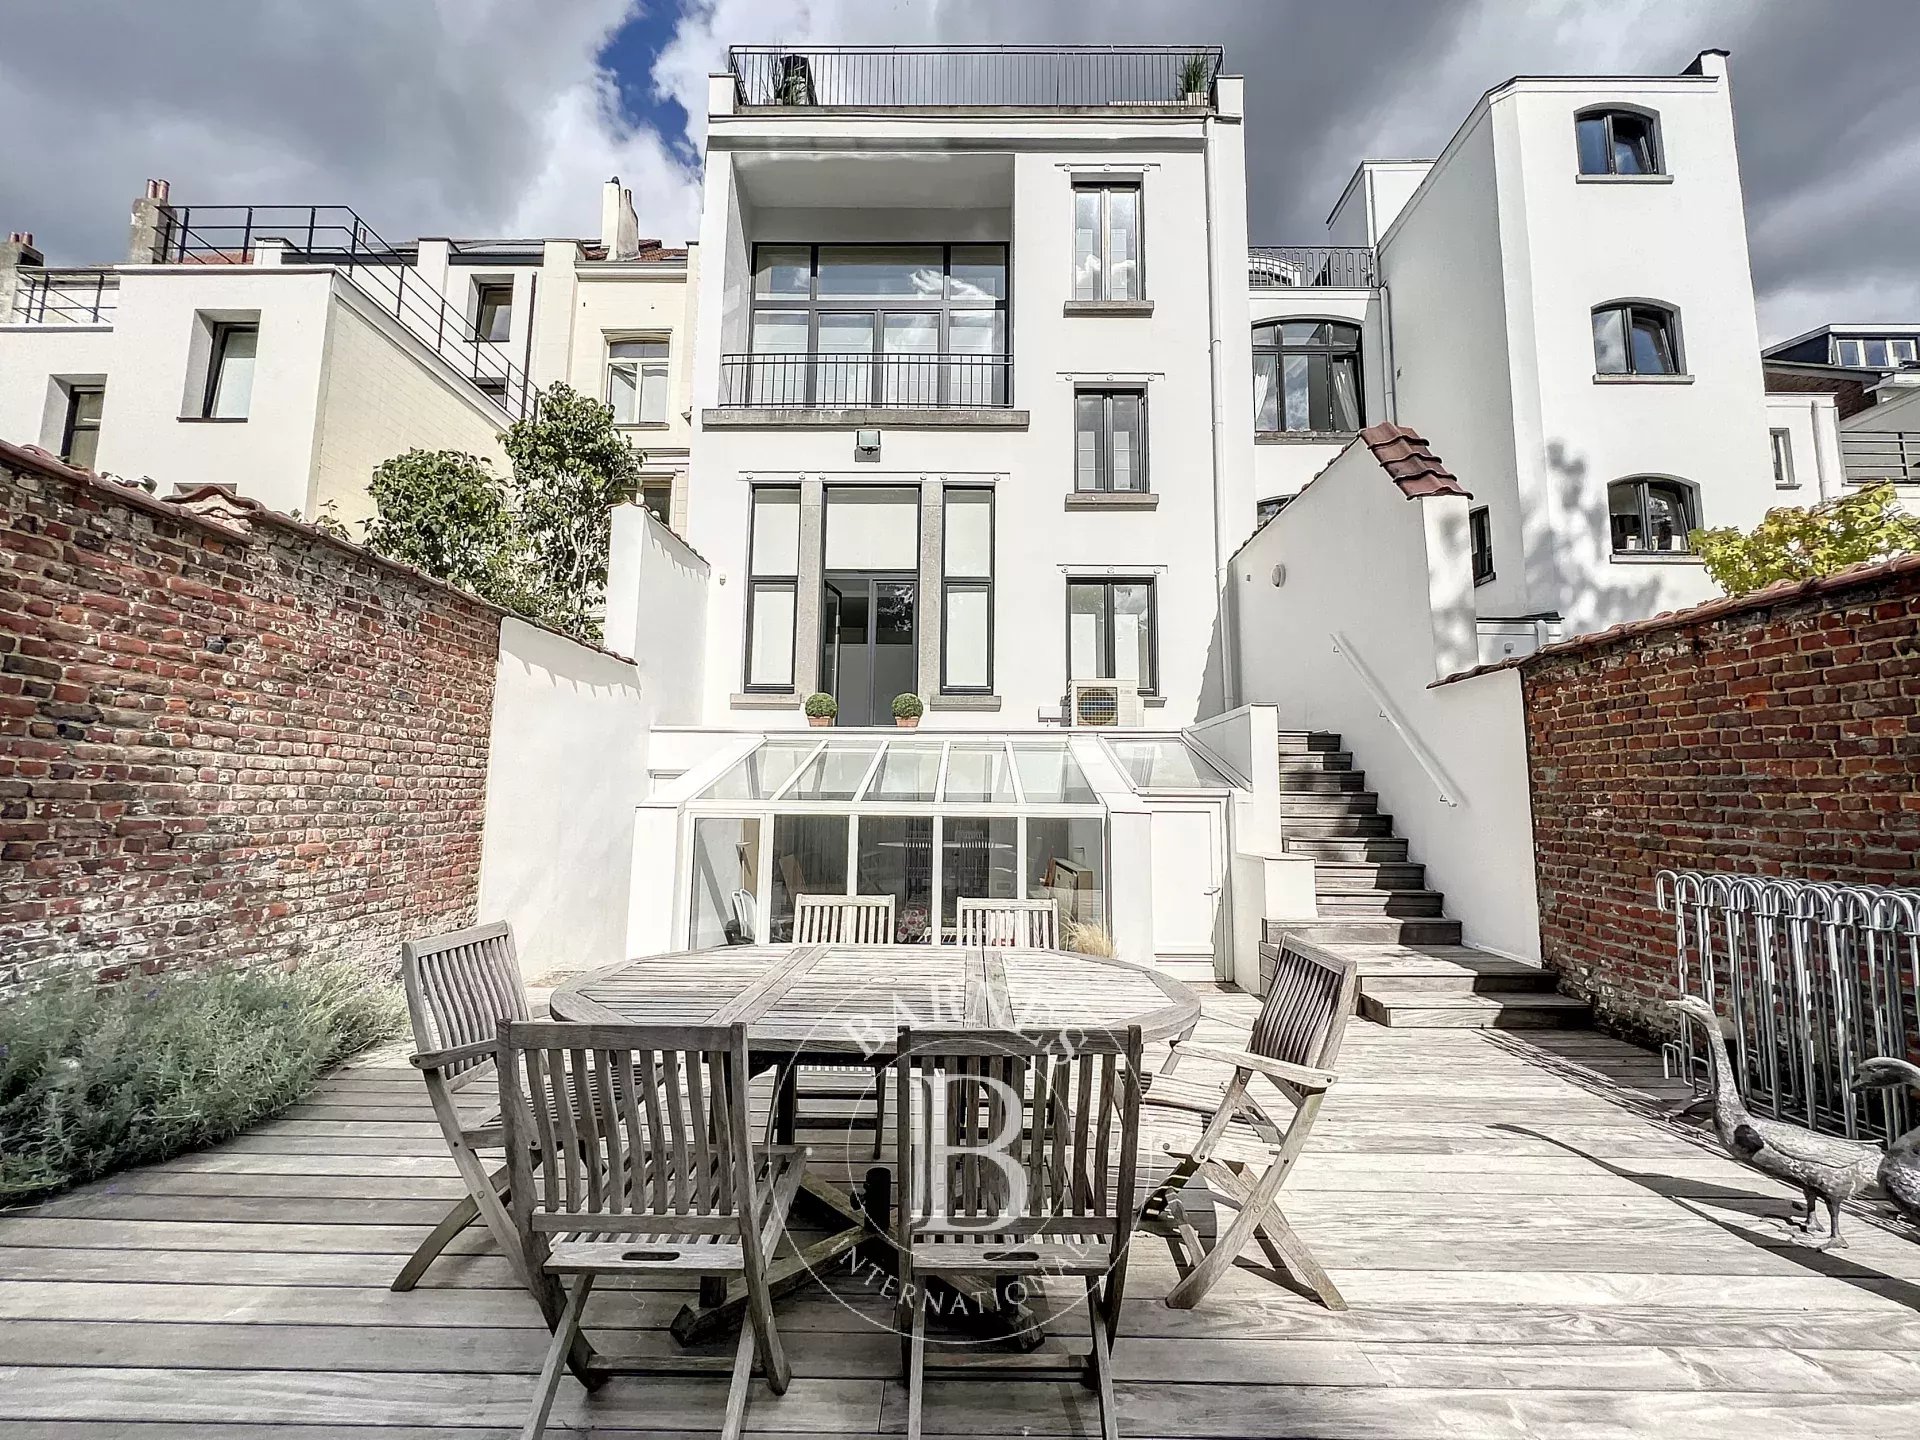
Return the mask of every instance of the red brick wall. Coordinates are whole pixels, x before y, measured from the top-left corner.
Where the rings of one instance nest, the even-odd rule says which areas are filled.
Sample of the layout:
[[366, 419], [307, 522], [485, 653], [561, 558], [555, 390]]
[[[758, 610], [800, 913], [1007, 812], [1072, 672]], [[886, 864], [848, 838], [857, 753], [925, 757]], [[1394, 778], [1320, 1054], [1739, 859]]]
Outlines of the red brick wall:
[[1662, 868], [1692, 868], [1907, 886], [1920, 883], [1920, 564], [1909, 561], [1843, 587], [1738, 611], [1718, 602], [1702, 620], [1616, 636], [1523, 667], [1544, 959], [1572, 991], [1588, 998], [1618, 1027], [1645, 1032], [1670, 1028], [1648, 1003], [1674, 992], [1672, 920], [1654, 909], [1654, 874]]
[[103, 972], [392, 952], [399, 937], [468, 921], [476, 896], [498, 615], [484, 605], [266, 514], [228, 526], [16, 455], [0, 455], [0, 990], [70, 963]]

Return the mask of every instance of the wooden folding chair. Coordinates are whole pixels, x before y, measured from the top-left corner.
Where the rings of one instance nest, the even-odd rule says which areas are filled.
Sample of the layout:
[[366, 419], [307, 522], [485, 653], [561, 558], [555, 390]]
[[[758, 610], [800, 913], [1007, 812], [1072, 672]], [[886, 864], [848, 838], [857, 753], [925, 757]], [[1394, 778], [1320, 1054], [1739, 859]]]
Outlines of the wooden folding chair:
[[[807, 1152], [796, 1146], [755, 1147], [750, 1133], [746, 1026], [607, 1026], [518, 1021], [502, 1025], [499, 1077], [510, 1169], [513, 1220], [532, 1287], [552, 1334], [523, 1438], [537, 1440], [544, 1429], [564, 1367], [592, 1391], [613, 1374], [731, 1373], [722, 1437], [740, 1435], [755, 1355], [773, 1393], [784, 1393], [792, 1376], [773, 1318], [766, 1271], [803, 1173]], [[605, 1276], [742, 1279], [748, 1312], [732, 1362], [702, 1356], [647, 1364], [599, 1356], [581, 1330], [583, 1310], [596, 1281]]]
[[796, 944], [887, 945], [895, 943], [895, 898], [891, 896], [860, 896], [805, 894], [796, 896], [793, 939]]
[[1057, 949], [1059, 938], [1058, 902], [1051, 898], [1035, 900], [963, 898], [957, 901], [956, 944], [963, 947], [1015, 947]]
[[[1175, 1042], [1170, 1058], [1148, 1085], [1146, 1106], [1207, 1117], [1198, 1139], [1187, 1149], [1163, 1144], [1178, 1162], [1146, 1201], [1147, 1224], [1165, 1237], [1183, 1276], [1166, 1298], [1166, 1305], [1183, 1309], [1196, 1305], [1254, 1239], [1274, 1268], [1316, 1295], [1330, 1310], [1345, 1310], [1344, 1298], [1284, 1216], [1276, 1198], [1308, 1140], [1326, 1092], [1336, 1080], [1334, 1065], [1354, 1002], [1356, 965], [1290, 941], [1281, 946], [1271, 985], [1244, 1051], [1189, 1041]], [[1179, 1205], [1177, 1191], [1197, 1174], [1216, 1202], [1237, 1213], [1211, 1246], [1204, 1246]], [[1188, 1057], [1233, 1067], [1225, 1087], [1176, 1080], [1172, 1072]], [[1250, 1089], [1258, 1075], [1294, 1107], [1285, 1125], [1274, 1118]]]
[[1110, 1351], [1117, 1333], [1137, 1191], [1141, 1032], [1136, 1025], [1123, 1031], [970, 1031], [901, 1029], [897, 1042], [897, 1174], [902, 1191], [896, 1220], [903, 1364], [909, 1393], [908, 1440], [921, 1437], [926, 1358], [927, 1280], [938, 1276], [965, 1291], [1019, 1277], [1067, 1276], [1084, 1283], [1091, 1343], [1085, 1354], [1039, 1356], [990, 1369], [976, 1356], [963, 1368], [934, 1367], [932, 1373], [973, 1378], [1077, 1379], [1098, 1394], [1103, 1437], [1118, 1435]]
[[[496, 922], [402, 944], [401, 971], [416, 1049], [410, 1063], [421, 1070], [437, 1122], [468, 1193], [431, 1231], [391, 1284], [394, 1291], [409, 1291], [451, 1241], [477, 1219], [485, 1223], [510, 1264], [519, 1272], [521, 1248], [502, 1194], [508, 1180], [508, 1167], [483, 1160], [478, 1152], [503, 1145], [503, 1130], [490, 1085], [500, 1021], [528, 1019], [529, 1007], [509, 924]], [[484, 1113], [462, 1116], [459, 1105], [462, 1090], [477, 1081], [486, 1082]]]

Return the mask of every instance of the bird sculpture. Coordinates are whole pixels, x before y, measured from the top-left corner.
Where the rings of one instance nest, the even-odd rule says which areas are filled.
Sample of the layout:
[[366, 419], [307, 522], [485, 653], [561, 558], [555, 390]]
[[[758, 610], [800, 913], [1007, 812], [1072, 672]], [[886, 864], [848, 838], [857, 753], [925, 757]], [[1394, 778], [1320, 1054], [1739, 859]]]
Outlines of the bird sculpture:
[[[1704, 1000], [1691, 996], [1665, 1003], [1705, 1027], [1713, 1069], [1712, 1120], [1717, 1139], [1733, 1158], [1760, 1172], [1801, 1188], [1808, 1210], [1802, 1228], [1812, 1249], [1822, 1251], [1846, 1246], [1840, 1234], [1840, 1206], [1875, 1183], [1883, 1156], [1878, 1146], [1817, 1134], [1801, 1127], [1756, 1118], [1749, 1113], [1737, 1087], [1718, 1015]], [[1825, 1202], [1829, 1218], [1826, 1233], [1815, 1240], [1813, 1225], [1816, 1196]]]
[[[1915, 1225], [1920, 1225], [1920, 1125], [1891, 1141], [1879, 1166], [1879, 1183], [1900, 1213]], [[1904, 1084], [1920, 1090], [1920, 1067], [1901, 1059], [1876, 1057], [1864, 1061], [1857, 1069], [1851, 1087], [1855, 1092]]]

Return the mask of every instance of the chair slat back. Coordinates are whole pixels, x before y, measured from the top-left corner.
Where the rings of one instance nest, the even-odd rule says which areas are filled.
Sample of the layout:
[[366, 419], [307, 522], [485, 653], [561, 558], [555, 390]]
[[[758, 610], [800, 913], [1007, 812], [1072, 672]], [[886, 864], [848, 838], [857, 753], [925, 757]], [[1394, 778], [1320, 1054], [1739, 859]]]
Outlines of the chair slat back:
[[745, 1026], [602, 1026], [524, 1020], [502, 1026], [501, 1098], [510, 1158], [528, 1166], [525, 1185], [516, 1176], [511, 1186], [517, 1225], [525, 1232], [715, 1233], [736, 1228], [718, 1223], [751, 1213], [752, 1153], [747, 1127], [748, 1069]]
[[795, 900], [794, 943], [803, 944], [889, 945], [895, 942], [894, 896], [798, 895]]
[[1140, 1109], [1141, 1030], [1136, 1025], [1123, 1030], [1019, 1031], [900, 1030], [898, 1041], [898, 1175], [905, 1176], [900, 1213], [902, 1243], [916, 1234], [966, 1233], [1013, 1237], [1106, 1235], [1122, 1246], [1136, 1219], [1135, 1175]]
[[1337, 1057], [1346, 1025], [1353, 1009], [1357, 964], [1304, 948], [1289, 938], [1282, 943], [1264, 1003], [1248, 1039], [1251, 1053], [1313, 1068], [1329, 1068]]
[[956, 944], [965, 947], [1016, 947], [1058, 949], [1058, 902], [1051, 898], [1033, 900], [959, 898], [957, 911]]
[[[417, 1051], [424, 1053], [494, 1040], [501, 1020], [525, 1020], [530, 1013], [524, 982], [516, 957], [511, 928], [506, 922], [495, 922], [403, 943], [401, 951], [402, 977]], [[442, 1073], [448, 1080], [485, 1063], [484, 1056], [446, 1066]]]

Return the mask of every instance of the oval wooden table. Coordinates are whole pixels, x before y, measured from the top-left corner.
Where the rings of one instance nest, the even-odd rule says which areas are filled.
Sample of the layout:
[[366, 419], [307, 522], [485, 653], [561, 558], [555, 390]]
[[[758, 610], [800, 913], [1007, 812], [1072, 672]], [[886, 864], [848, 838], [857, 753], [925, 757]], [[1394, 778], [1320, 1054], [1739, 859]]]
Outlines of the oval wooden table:
[[[795, 1063], [847, 1064], [891, 1058], [901, 1025], [961, 1028], [1118, 1028], [1138, 1023], [1149, 1044], [1185, 1038], [1201, 1017], [1200, 995], [1172, 977], [1135, 962], [1051, 950], [894, 946], [748, 945], [644, 957], [604, 969], [553, 991], [549, 1004], [554, 1018], [578, 1022], [701, 1025], [745, 1023], [751, 1052], [792, 1075]], [[835, 1218], [838, 1231], [774, 1262], [768, 1278], [776, 1296], [809, 1283], [828, 1265], [884, 1230], [884, 1203], [869, 1208], [824, 1177], [809, 1173], [799, 1193]], [[676, 1317], [672, 1331], [685, 1344], [708, 1338], [733, 1322], [744, 1307], [744, 1288], [736, 1282], [723, 1293], [711, 1287]], [[793, 1086], [780, 1087], [790, 1124]]]

